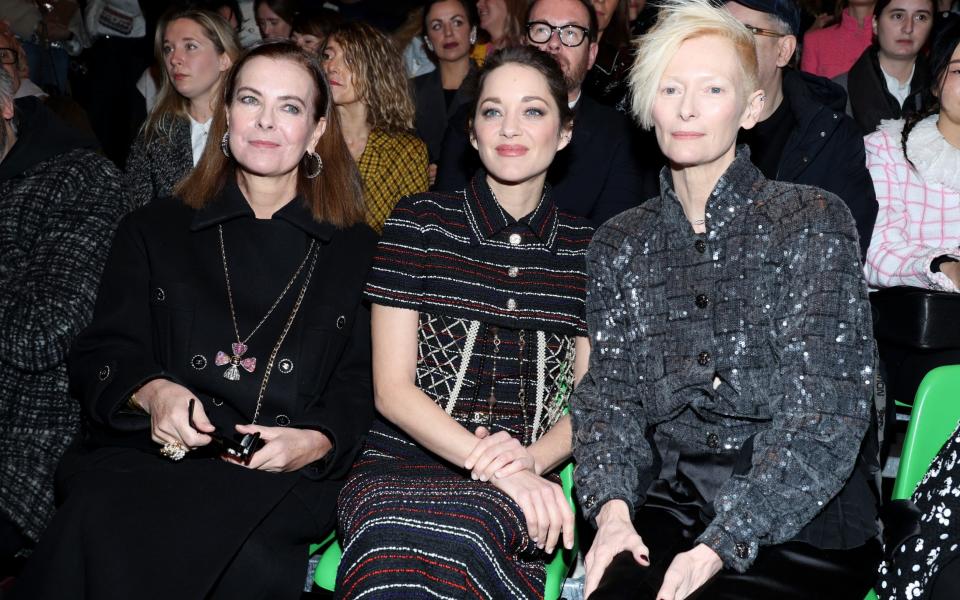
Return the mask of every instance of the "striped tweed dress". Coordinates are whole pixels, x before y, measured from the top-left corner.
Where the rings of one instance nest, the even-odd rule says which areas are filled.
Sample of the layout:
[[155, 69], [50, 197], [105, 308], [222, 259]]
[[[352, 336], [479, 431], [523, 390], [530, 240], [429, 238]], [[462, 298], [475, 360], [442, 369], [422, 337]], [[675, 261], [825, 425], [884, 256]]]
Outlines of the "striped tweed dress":
[[[585, 336], [585, 253], [593, 230], [587, 221], [558, 211], [547, 190], [535, 211], [518, 222], [505, 213], [495, 200], [482, 171], [458, 194], [425, 193], [401, 200], [387, 222], [365, 293], [373, 303], [419, 311], [417, 385], [452, 417], [471, 431], [482, 425], [494, 432], [503, 430], [529, 446], [562, 417], [572, 386], [576, 336]], [[338, 576], [338, 598], [542, 598], [546, 556], [529, 537], [519, 505], [491, 484], [472, 480], [467, 472], [431, 454], [386, 421], [375, 423], [342, 491], [337, 508], [344, 555]]]

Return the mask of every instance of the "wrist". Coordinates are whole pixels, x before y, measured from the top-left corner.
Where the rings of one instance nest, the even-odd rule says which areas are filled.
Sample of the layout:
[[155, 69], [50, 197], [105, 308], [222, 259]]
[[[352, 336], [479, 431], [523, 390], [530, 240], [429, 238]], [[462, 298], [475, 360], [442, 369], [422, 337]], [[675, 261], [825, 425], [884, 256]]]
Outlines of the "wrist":
[[618, 499], [614, 499], [607, 502], [602, 506], [595, 519], [598, 527], [617, 521], [627, 522], [631, 522], [630, 507], [622, 500]]

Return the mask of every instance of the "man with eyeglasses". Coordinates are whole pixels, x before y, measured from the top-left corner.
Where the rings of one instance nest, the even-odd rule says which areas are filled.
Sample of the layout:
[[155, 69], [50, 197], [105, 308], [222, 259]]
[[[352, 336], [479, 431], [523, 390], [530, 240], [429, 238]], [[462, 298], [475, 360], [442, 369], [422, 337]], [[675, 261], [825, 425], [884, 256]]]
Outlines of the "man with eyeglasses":
[[[550, 54], [560, 66], [566, 79], [569, 103], [575, 110], [573, 137], [567, 148], [557, 154], [548, 172], [555, 199], [560, 208], [588, 219], [598, 226], [608, 219], [656, 194], [658, 189], [657, 173], [661, 165], [660, 153], [653, 153], [652, 159], [640, 152], [634, 136], [634, 127], [625, 117], [613, 109], [602, 105], [582, 93], [583, 81], [597, 54], [597, 15], [590, 0], [535, 0], [528, 9], [525, 30], [525, 43]], [[452, 119], [445, 136], [434, 189], [452, 191], [464, 189], [479, 162], [465, 135], [467, 116], [464, 110]]]
[[860, 240], [861, 256], [865, 256], [878, 210], [873, 184], [865, 165], [864, 143], [857, 125], [845, 112], [846, 94], [840, 86], [824, 78], [789, 68], [797, 45], [800, 23], [799, 7], [795, 0], [738, 0], [726, 2], [725, 8], [754, 34], [761, 86], [765, 93], [765, 105], [759, 121], [753, 129], [741, 130], [738, 142], [750, 146], [752, 162], [770, 179], [816, 186], [836, 194], [846, 203], [855, 220]]

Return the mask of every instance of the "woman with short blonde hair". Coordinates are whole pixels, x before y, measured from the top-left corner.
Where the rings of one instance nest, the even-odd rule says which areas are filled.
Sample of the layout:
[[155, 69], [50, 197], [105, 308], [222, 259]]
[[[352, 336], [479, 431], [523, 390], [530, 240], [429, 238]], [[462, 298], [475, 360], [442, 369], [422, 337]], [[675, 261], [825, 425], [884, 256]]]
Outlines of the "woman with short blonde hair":
[[634, 115], [646, 128], [652, 127], [668, 165], [660, 174], [661, 195], [608, 221], [595, 233], [588, 255], [587, 321], [592, 345], [590, 370], [572, 397], [577, 494], [588, 518], [599, 528], [586, 560], [586, 595], [593, 600], [616, 598], [678, 600], [685, 598], [738, 599], [862, 598], [872, 584], [880, 550], [876, 513], [878, 491], [873, 483], [878, 461], [874, 424], [875, 345], [854, 220], [840, 199], [820, 189], [767, 180], [751, 162], [748, 147], [735, 147], [739, 130], [754, 127], [763, 108], [752, 34], [728, 13], [704, 0], [673, 0], [662, 8], [659, 21], [640, 41], [631, 80]]

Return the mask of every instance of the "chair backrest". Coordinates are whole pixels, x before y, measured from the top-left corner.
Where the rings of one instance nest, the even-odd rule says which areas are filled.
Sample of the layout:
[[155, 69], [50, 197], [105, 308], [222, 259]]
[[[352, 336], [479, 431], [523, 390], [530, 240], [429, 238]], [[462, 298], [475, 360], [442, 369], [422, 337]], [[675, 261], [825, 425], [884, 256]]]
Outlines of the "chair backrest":
[[924, 377], [918, 389], [906, 434], [893, 493], [893, 499], [906, 499], [910, 498], [935, 457], [949, 436], [956, 430], [960, 414], [960, 364], [935, 368]]

